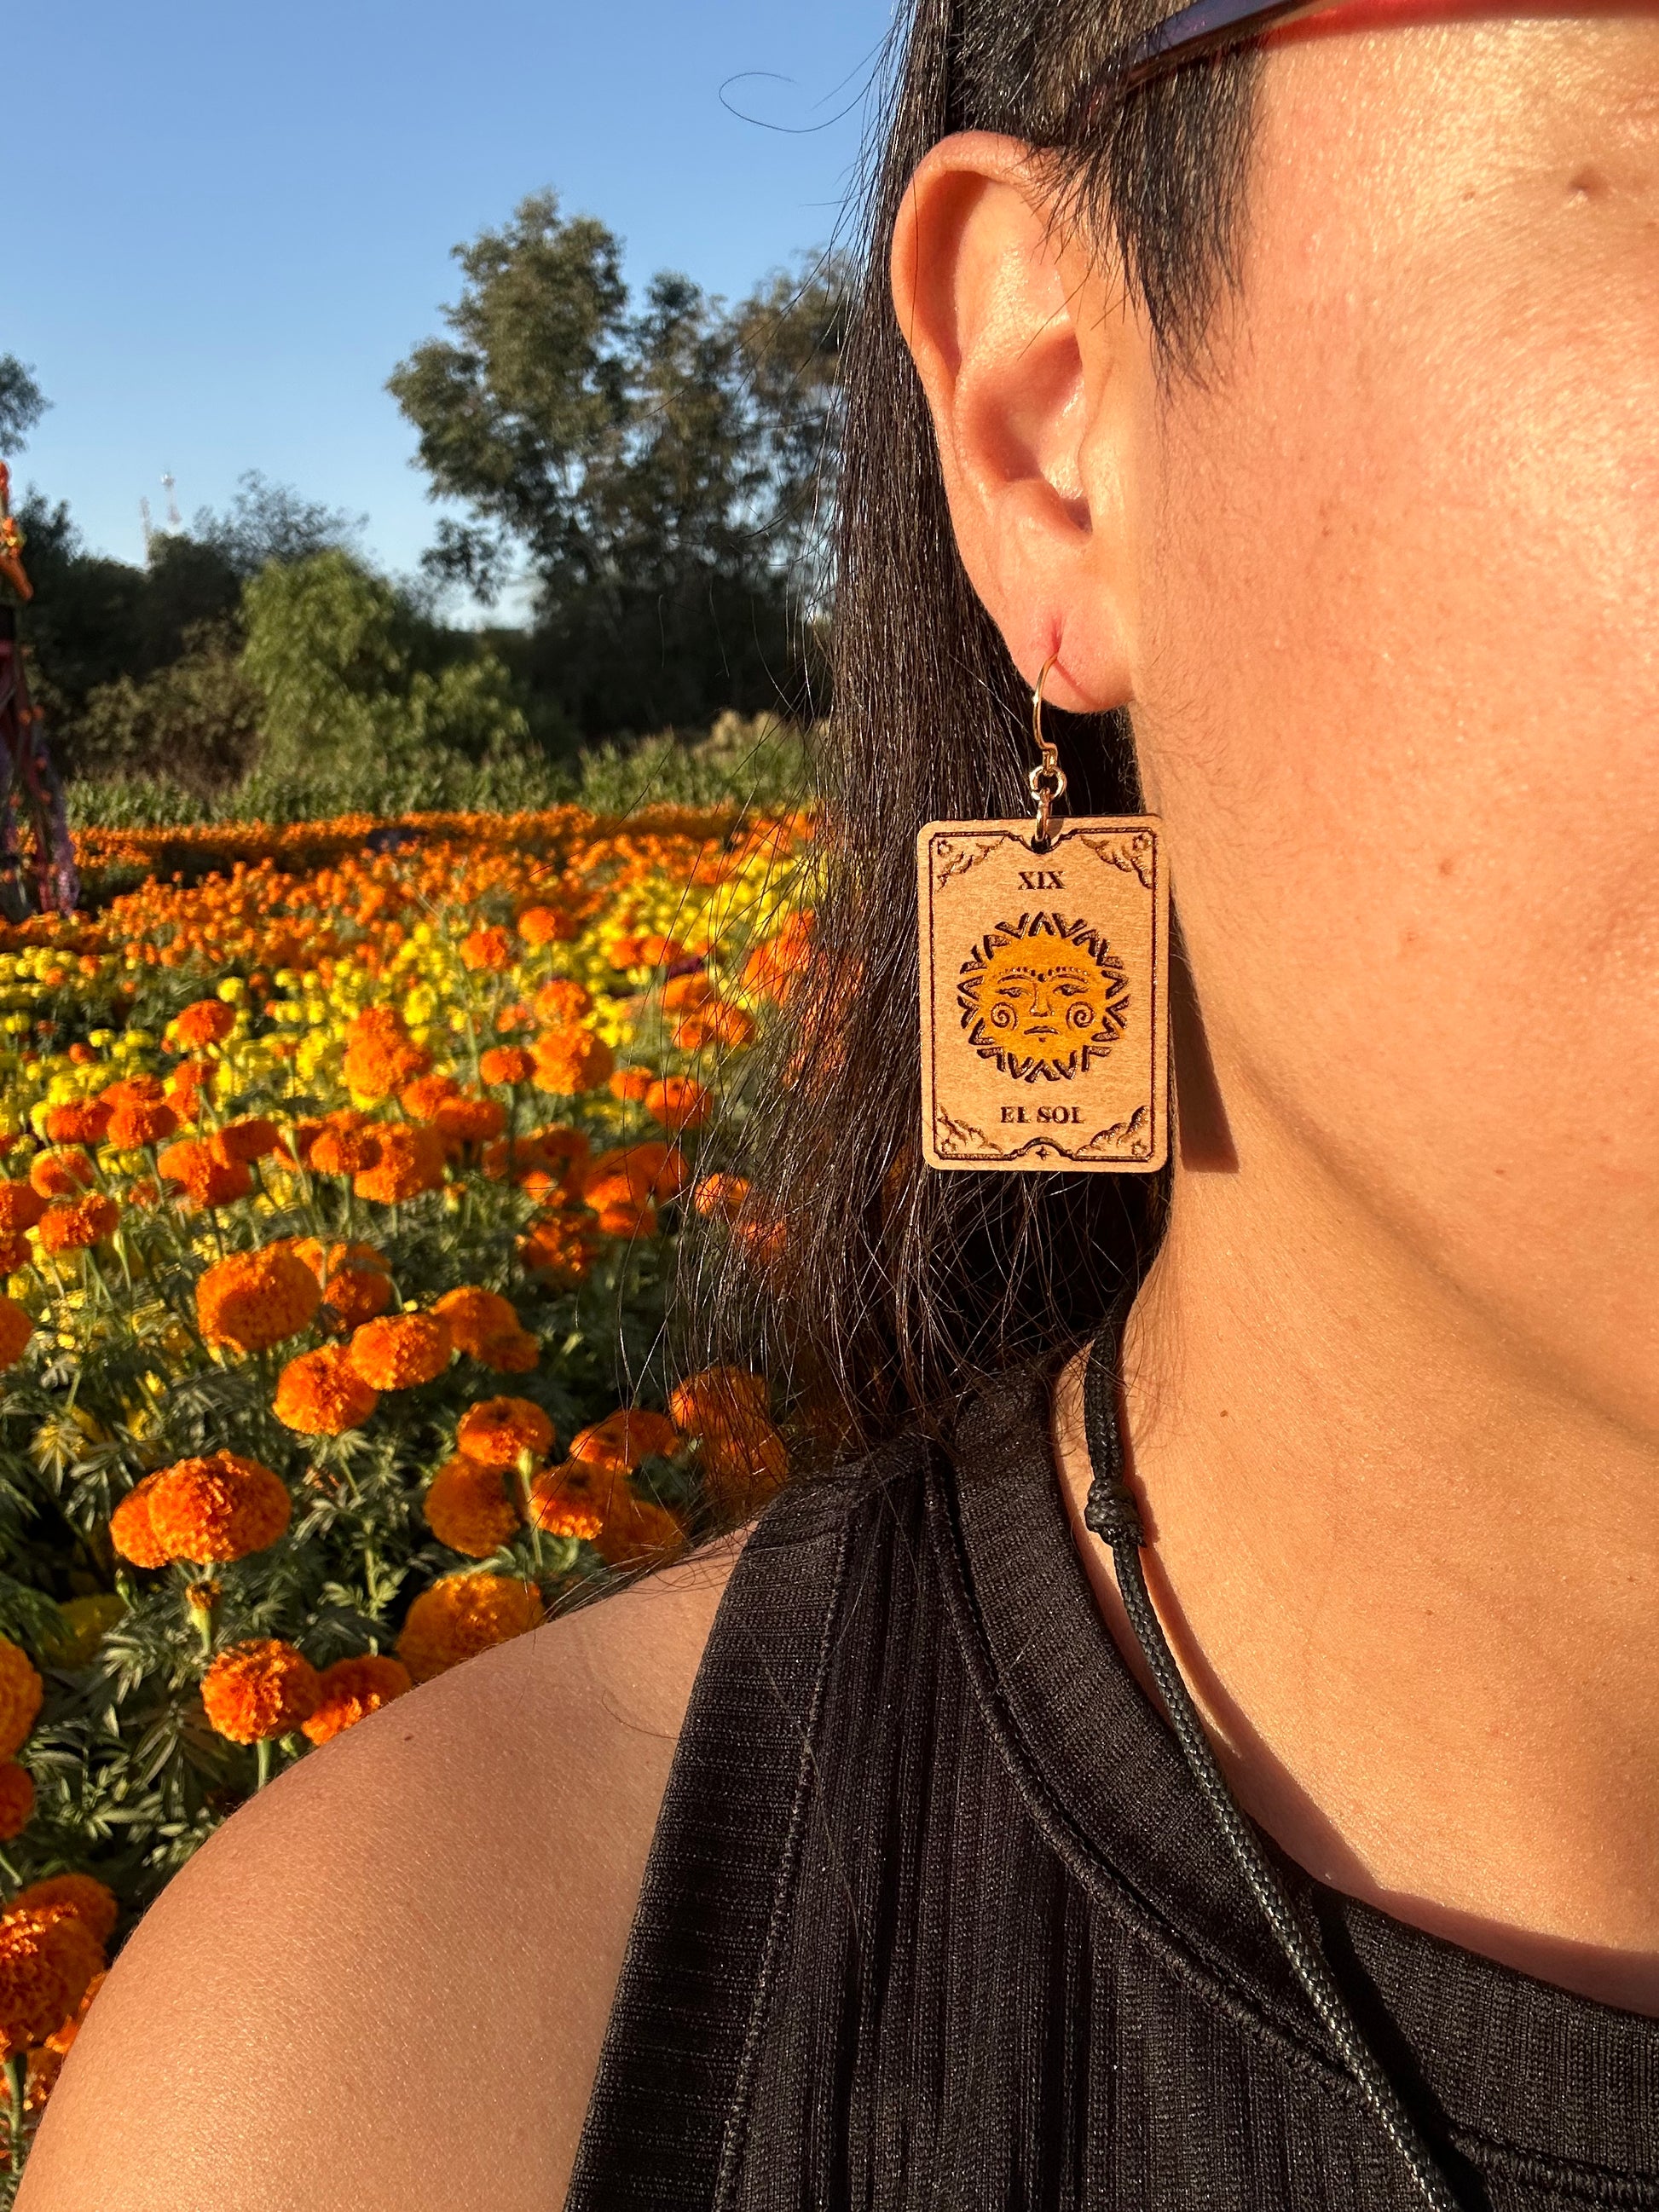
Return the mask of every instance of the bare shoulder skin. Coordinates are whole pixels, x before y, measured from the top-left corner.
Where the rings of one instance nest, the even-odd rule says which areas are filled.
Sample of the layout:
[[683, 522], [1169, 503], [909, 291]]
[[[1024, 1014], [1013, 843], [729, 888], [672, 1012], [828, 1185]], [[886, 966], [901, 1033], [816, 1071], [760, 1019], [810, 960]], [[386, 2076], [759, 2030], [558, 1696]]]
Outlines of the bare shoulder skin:
[[123, 1949], [62, 2074], [21, 2185], [17, 2212], [550, 2212], [562, 2203], [672, 1758], [713, 1619], [748, 1527], [622, 1593], [546, 1626], [411, 1692], [289, 1770], [230, 1820], [161, 1895]]

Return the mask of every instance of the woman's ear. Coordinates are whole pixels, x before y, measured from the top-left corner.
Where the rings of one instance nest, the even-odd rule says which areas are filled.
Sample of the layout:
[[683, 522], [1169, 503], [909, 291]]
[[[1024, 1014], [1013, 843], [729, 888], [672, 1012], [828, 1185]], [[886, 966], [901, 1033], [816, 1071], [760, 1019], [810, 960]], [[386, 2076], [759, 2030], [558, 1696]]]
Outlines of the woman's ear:
[[1030, 682], [1053, 653], [1060, 656], [1046, 692], [1060, 708], [1099, 713], [1131, 698], [1136, 650], [1134, 512], [1153, 385], [1146, 335], [1111, 273], [1061, 226], [1057, 191], [1026, 144], [992, 133], [955, 134], [933, 148], [912, 177], [896, 228], [890, 266], [895, 308], [929, 403], [957, 546], [970, 580]]

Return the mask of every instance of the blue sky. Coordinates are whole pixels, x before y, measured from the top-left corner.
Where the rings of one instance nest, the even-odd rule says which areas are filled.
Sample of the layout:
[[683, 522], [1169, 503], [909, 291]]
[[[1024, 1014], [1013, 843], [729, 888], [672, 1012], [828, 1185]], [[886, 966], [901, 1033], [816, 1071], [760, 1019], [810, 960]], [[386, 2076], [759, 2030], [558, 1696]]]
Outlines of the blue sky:
[[435, 519], [384, 378], [412, 344], [434, 332], [459, 275], [448, 251], [545, 185], [622, 235], [631, 283], [670, 266], [730, 295], [830, 233], [855, 173], [866, 86], [890, 20], [890, 0], [617, 0], [579, 6], [564, 0], [1, 0], [9, 158], [0, 294], [0, 348], [30, 363], [52, 405], [14, 471], [69, 504], [91, 545], [122, 558], [142, 558], [141, 497], [161, 520], [169, 470], [184, 513], [226, 505], [246, 469], [368, 518], [365, 549], [391, 570], [412, 570]]

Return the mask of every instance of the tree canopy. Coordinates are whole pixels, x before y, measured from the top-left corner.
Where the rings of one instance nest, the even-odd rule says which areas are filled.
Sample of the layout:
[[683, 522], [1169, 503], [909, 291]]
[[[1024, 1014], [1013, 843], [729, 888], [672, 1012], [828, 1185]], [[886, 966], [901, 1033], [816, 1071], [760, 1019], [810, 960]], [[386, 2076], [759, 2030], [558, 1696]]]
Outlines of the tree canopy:
[[843, 264], [829, 256], [771, 281], [733, 307], [674, 272], [653, 276], [635, 303], [622, 276], [620, 241], [592, 216], [564, 216], [552, 191], [526, 198], [507, 224], [454, 250], [463, 274], [459, 300], [442, 313], [451, 335], [419, 344], [388, 381], [418, 437], [417, 457], [434, 497], [459, 502], [465, 518], [443, 517], [427, 565], [489, 603], [522, 562], [535, 585], [537, 675], [583, 730], [592, 732], [704, 720], [720, 708], [774, 706], [799, 691], [805, 661], [804, 618], [814, 604], [820, 483], [832, 450], [847, 283]]

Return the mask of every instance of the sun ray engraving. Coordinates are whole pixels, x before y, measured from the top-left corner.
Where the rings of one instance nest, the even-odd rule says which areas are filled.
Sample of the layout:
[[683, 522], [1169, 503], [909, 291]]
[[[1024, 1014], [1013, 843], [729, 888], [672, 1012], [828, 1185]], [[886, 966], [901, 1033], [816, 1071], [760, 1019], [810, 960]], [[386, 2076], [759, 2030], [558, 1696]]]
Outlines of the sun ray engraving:
[[1068, 1080], [1108, 1054], [1124, 1030], [1131, 997], [1124, 963], [1109, 950], [1105, 936], [1082, 920], [1068, 921], [1058, 912], [1039, 911], [995, 925], [974, 947], [960, 970], [957, 988], [962, 1024], [975, 1051], [1019, 1083]]

